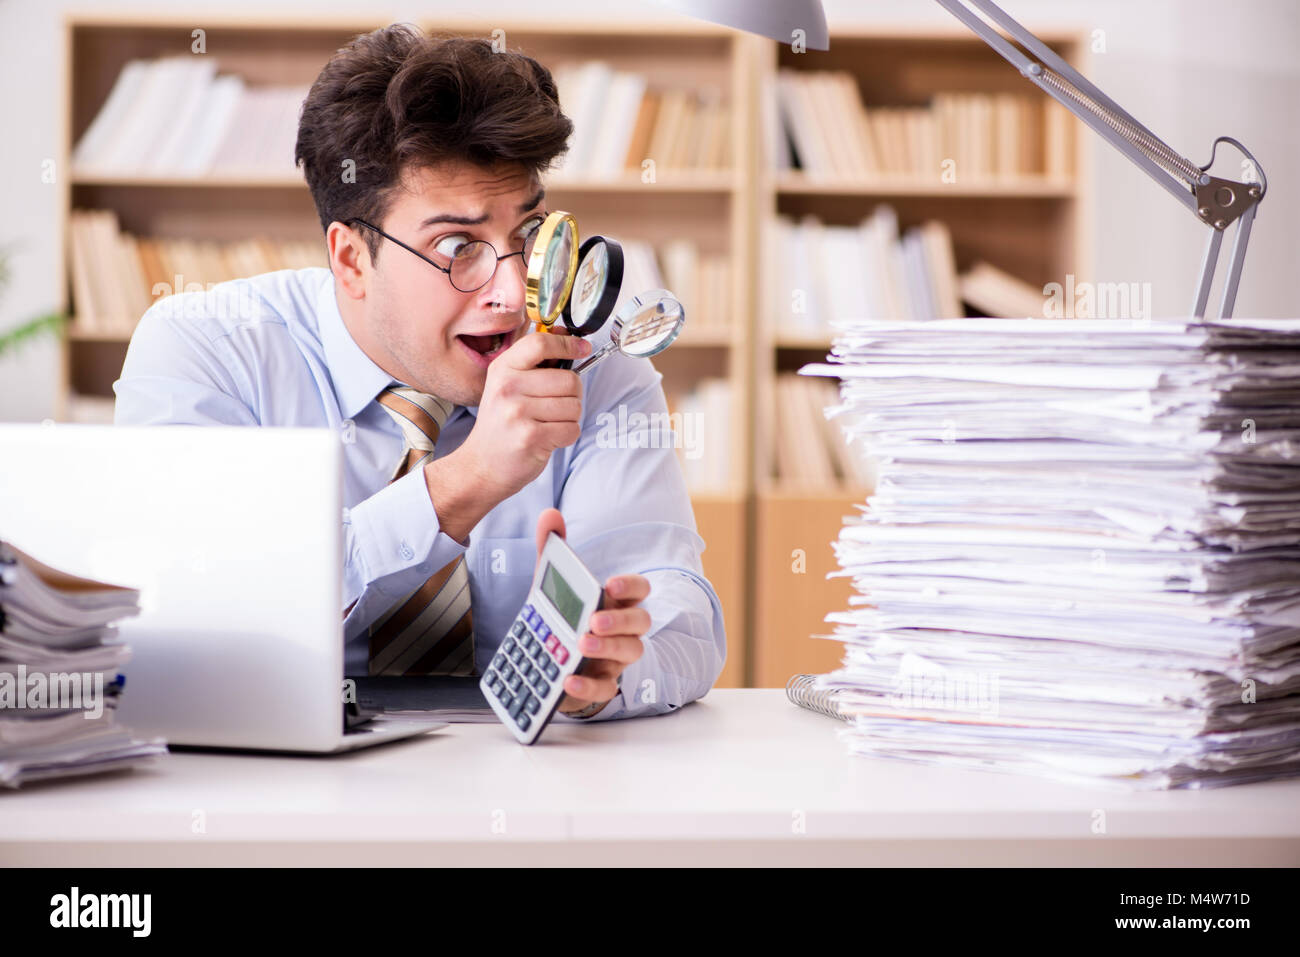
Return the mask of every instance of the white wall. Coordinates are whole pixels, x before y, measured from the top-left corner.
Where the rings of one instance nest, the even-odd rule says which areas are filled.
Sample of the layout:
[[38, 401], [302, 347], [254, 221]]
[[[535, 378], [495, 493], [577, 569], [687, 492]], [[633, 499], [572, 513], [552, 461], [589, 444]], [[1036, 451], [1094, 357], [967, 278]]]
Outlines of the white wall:
[[[1257, 219], [1235, 315], [1262, 317], [1300, 316], [1295, 280], [1300, 274], [1300, 189], [1295, 171], [1300, 152], [1300, 63], [1294, 54], [1300, 38], [1300, 5], [1293, 0], [1240, 0], [1232, 4], [1202, 0], [1003, 0], [1007, 11], [1033, 28], [1060, 26], [1105, 31], [1106, 52], [1093, 55], [1090, 78], [1178, 151], [1202, 164], [1215, 135], [1234, 135], [1254, 151], [1270, 177], [1269, 192]], [[61, 22], [64, 10], [196, 10], [196, 27], [209, 3], [112, 3], [101, 0], [0, 0], [0, 107], [4, 144], [0, 152], [0, 245], [9, 250], [14, 279], [0, 297], [0, 330], [54, 307], [60, 285], [55, 220], [59, 187], [41, 183], [41, 162], [57, 155], [62, 108]], [[1179, 314], [1188, 307], [1206, 233], [1186, 210], [1100, 141], [1095, 151], [1096, 280], [1152, 283], [1155, 315]], [[482, 0], [478, 2], [372, 3], [361, 0], [277, 0], [273, 3], [221, 5], [222, 13], [283, 11], [308, 17], [368, 10], [400, 20], [417, 20], [445, 10], [449, 16], [519, 18], [672, 19], [674, 15], [645, 0]], [[0, 421], [37, 420], [53, 414], [58, 364], [55, 344], [47, 340], [0, 360]], [[868, 22], [954, 23], [952, 17], [930, 0], [824, 0], [831, 26]]]

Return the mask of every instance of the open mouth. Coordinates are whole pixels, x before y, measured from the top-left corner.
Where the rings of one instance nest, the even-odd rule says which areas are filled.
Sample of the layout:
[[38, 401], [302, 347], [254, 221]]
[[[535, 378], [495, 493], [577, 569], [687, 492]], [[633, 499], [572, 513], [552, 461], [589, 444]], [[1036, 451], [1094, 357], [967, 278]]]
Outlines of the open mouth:
[[512, 329], [504, 332], [477, 335], [461, 334], [456, 337], [479, 364], [485, 365], [500, 354], [512, 344], [517, 330]]

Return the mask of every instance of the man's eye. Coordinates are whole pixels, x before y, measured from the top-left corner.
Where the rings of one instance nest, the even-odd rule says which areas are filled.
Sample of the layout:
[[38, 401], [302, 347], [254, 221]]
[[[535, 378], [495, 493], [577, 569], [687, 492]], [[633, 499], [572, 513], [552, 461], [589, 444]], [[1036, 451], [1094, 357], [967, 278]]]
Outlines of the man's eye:
[[520, 249], [532, 231], [539, 228], [544, 221], [544, 217], [536, 217], [525, 222], [519, 229], [516, 237], [516, 241]]
[[434, 246], [434, 251], [450, 259], [455, 256], [460, 249], [470, 241], [468, 237], [458, 234], [441, 238]]

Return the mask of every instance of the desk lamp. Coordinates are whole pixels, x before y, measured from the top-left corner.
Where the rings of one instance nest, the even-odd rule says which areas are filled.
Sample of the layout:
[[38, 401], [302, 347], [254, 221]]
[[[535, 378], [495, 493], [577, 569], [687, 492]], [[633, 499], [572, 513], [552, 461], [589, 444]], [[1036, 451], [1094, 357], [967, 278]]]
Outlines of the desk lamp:
[[[1190, 210], [1210, 231], [1191, 311], [1193, 318], [1204, 318], [1224, 233], [1234, 222], [1236, 226], [1228, 273], [1223, 288], [1217, 318], [1228, 318], [1232, 315], [1254, 217], [1267, 189], [1267, 180], [1258, 161], [1239, 141], [1223, 135], [1214, 140], [1209, 161], [1201, 167], [1179, 154], [1086, 79], [1034, 35], [990, 0], [935, 0], [1027, 78], [1099, 134]], [[751, 0], [657, 0], [662, 5], [705, 20], [782, 41], [789, 41], [794, 30], [804, 30], [803, 41], [810, 49], [829, 49], [829, 38], [821, 0], [792, 0], [787, 4], [756, 3]], [[1248, 159], [1260, 182], [1239, 182], [1210, 175], [1219, 143], [1229, 143]]]

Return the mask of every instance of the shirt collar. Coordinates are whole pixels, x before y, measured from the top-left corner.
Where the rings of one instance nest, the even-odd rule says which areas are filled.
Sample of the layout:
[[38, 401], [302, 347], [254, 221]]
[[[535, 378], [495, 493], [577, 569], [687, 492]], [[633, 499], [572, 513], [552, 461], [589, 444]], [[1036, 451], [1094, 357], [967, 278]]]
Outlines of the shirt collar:
[[[327, 277], [320, 294], [318, 307], [321, 341], [341, 412], [348, 418], [355, 417], [385, 388], [394, 382], [393, 378], [373, 362], [355, 342], [343, 321], [336, 298], [333, 274], [327, 269]], [[456, 406], [447, 422], [453, 421], [462, 410], [476, 419], [479, 406]]]
[[392, 380], [391, 376], [375, 364], [356, 343], [344, 323], [337, 303], [332, 272], [328, 271], [320, 293], [318, 307], [321, 341], [341, 412], [348, 418], [356, 417]]

